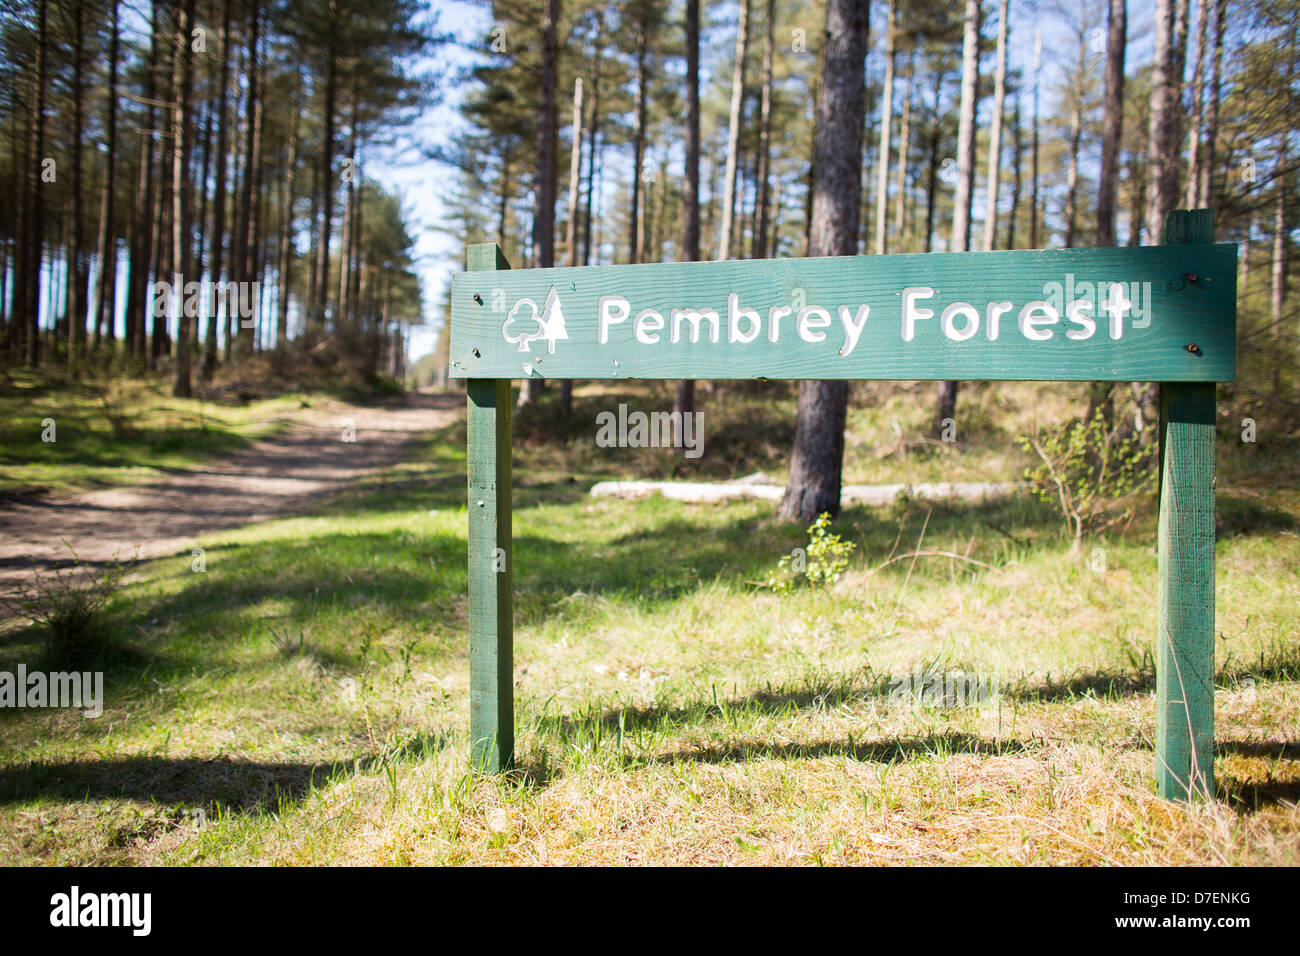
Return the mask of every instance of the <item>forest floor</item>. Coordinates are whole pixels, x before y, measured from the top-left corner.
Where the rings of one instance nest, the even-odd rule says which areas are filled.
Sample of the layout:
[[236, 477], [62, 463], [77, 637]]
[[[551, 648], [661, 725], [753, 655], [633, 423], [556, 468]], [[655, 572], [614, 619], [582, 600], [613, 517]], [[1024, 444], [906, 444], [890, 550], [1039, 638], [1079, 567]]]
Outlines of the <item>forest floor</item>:
[[[0, 709], [0, 860], [17, 864], [1147, 864], [1300, 864], [1300, 448], [1294, 425], [1260, 415], [1257, 442], [1242, 442], [1237, 409], [1224, 405], [1218, 446], [1215, 689], [1217, 800], [1186, 805], [1155, 796], [1155, 513], [1146, 500], [1129, 525], [1090, 535], [1080, 557], [1055, 506], [1024, 493], [986, 502], [898, 501], [844, 508], [829, 530], [855, 546], [841, 580], [825, 587], [770, 588], [782, 557], [811, 546], [806, 529], [776, 520], [772, 502], [592, 498], [596, 481], [623, 479], [725, 480], [761, 472], [779, 482], [794, 420], [792, 385], [701, 387], [706, 454], [694, 462], [665, 449], [596, 449], [595, 411], [617, 406], [670, 407], [672, 382], [580, 386], [568, 421], [556, 418], [553, 393], [516, 416], [514, 450], [514, 651], [516, 766], [508, 775], [470, 771], [464, 415], [454, 414], [392, 464], [305, 502], [302, 512], [200, 537], [207, 565], [197, 574], [189, 550], [144, 563], [108, 604], [102, 716], [66, 708]], [[1082, 411], [1080, 386], [1020, 383], [962, 388], [958, 441], [947, 447], [922, 440], [933, 402], [928, 382], [854, 386], [844, 464], [846, 482], [1018, 481], [1032, 462], [1015, 438]], [[0, 672], [41, 658], [49, 636], [34, 626], [0, 632]], [[932, 694], [934, 674], [970, 692]]]
[[[10, 493], [0, 504], [0, 597], [14, 595], [33, 575], [72, 565], [89, 568], [156, 558], [190, 548], [212, 533], [298, 512], [310, 503], [402, 458], [413, 441], [454, 419], [462, 402], [450, 396], [413, 393], [380, 406], [360, 406], [326, 397], [298, 401], [298, 407], [273, 407], [262, 431], [271, 433], [238, 450], [206, 460], [156, 469], [164, 473], [152, 481], [77, 492]], [[62, 440], [65, 448], [78, 440], [69, 430]], [[39, 431], [39, 421], [34, 417], [29, 429]]]

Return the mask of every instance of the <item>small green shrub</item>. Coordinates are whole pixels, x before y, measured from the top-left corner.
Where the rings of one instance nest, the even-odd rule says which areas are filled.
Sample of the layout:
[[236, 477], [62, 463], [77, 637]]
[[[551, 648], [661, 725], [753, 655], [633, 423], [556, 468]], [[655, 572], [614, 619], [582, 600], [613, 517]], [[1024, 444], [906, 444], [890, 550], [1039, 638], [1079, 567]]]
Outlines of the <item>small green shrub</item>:
[[777, 573], [767, 579], [766, 586], [782, 594], [800, 586], [827, 588], [837, 582], [847, 568], [849, 558], [857, 545], [842, 540], [840, 536], [829, 531], [830, 515], [823, 512], [808, 529], [809, 542], [806, 548], [798, 548], [779, 560]]
[[1036, 436], [1021, 436], [1018, 444], [1038, 455], [1041, 463], [1026, 470], [1025, 475], [1039, 499], [1057, 506], [1072, 536], [1074, 553], [1081, 553], [1084, 534], [1102, 531], [1131, 518], [1136, 497], [1154, 487], [1156, 465], [1151, 449], [1143, 446], [1138, 434], [1124, 435], [1120, 430], [1107, 428], [1104, 412], [1098, 408], [1090, 420], [1070, 422], [1059, 428]]
[[98, 668], [121, 662], [127, 652], [118, 642], [106, 610], [121, 585], [126, 568], [116, 559], [99, 568], [85, 564], [75, 555], [71, 565], [36, 573], [15, 597], [6, 601], [12, 611], [28, 619], [43, 633], [44, 641], [41, 664], [49, 670], [80, 670]]

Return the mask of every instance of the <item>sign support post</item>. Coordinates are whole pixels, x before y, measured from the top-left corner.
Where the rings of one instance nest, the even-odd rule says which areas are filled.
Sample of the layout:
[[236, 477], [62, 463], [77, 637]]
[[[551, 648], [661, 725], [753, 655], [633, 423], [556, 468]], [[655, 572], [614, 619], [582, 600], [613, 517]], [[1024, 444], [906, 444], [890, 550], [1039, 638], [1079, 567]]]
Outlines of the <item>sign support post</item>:
[[476, 769], [506, 771], [513, 761], [513, 581], [511, 459], [512, 379], [537, 376], [558, 379], [753, 379], [1160, 382], [1156, 777], [1160, 796], [1182, 800], [1214, 794], [1214, 482], [1216, 383], [1235, 378], [1236, 247], [1214, 244], [1212, 210], [1170, 212], [1159, 246], [596, 266], [509, 271], [509, 264], [493, 242], [468, 247], [468, 272], [452, 277], [450, 376], [467, 380], [468, 557], [471, 756]]
[[[470, 699], [471, 759], [475, 768], [494, 773], [510, 768], [513, 757], [513, 592], [511, 431], [512, 391], [510, 379], [484, 378], [467, 380], [468, 572], [468, 608], [470, 651]], [[504, 270], [510, 267], [496, 243], [472, 245], [468, 251], [468, 268], [472, 271]]]
[[[1158, 533], [1158, 614], [1156, 771], [1159, 796], [1185, 801], [1196, 796], [1212, 798], [1214, 792], [1213, 771], [1214, 748], [1215, 506], [1214, 476], [1216, 387], [1215, 382], [1170, 382], [1160, 385], [1160, 426], [1163, 446]], [[1177, 210], [1166, 216], [1163, 244], [1213, 243], [1214, 219], [1212, 210]], [[1202, 281], [1202, 276], [1184, 276], [1187, 283]]]

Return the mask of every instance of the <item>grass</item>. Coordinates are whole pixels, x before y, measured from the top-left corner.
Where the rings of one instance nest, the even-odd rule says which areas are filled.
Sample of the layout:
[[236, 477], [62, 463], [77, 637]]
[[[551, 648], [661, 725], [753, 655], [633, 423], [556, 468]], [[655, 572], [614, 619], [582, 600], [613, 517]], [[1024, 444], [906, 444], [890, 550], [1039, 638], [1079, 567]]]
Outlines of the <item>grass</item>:
[[290, 414], [317, 396], [289, 393], [265, 400], [173, 398], [167, 385], [159, 380], [90, 378], [69, 383], [46, 376], [10, 369], [0, 395], [0, 494], [62, 492], [145, 482], [168, 472], [232, 453], [287, 426]]
[[[682, 863], [1300, 864], [1300, 547], [1300, 455], [1280, 425], [1260, 420], [1260, 445], [1242, 445], [1225, 425], [1220, 448], [1216, 707], [1218, 804], [1182, 806], [1153, 795], [1155, 560], [1152, 509], [1141, 510], [1127, 534], [1090, 539], [1085, 550], [1104, 549], [1104, 573], [1074, 558], [1060, 516], [1027, 496], [974, 506], [901, 501], [890, 509], [848, 509], [832, 528], [858, 547], [835, 588], [777, 594], [757, 586], [807, 534], [773, 519], [771, 504], [687, 505], [655, 497], [629, 502], [589, 498], [591, 481], [615, 475], [773, 473], [793, 416], [791, 390], [747, 388], [702, 395], [710, 446], [698, 464], [624, 450], [609, 460], [594, 454], [594, 409], [627, 401], [662, 409], [667, 390], [579, 391], [568, 443], [537, 440], [545, 414], [521, 416], [515, 464], [517, 771], [499, 778], [468, 774], [463, 423], [432, 437], [413, 460], [368, 479], [304, 517], [261, 524], [204, 540], [206, 572], [192, 573], [187, 553], [155, 563], [111, 605], [118, 638], [132, 651], [107, 673], [104, 716], [95, 721], [62, 711], [0, 711], [0, 858], [43, 864]], [[1007, 385], [964, 392], [969, 428], [953, 448], [887, 451], [926, 425], [930, 386], [860, 393], [850, 420], [849, 481], [1015, 479], [1027, 463], [1014, 434], [1080, 405], [1071, 386]], [[898, 695], [900, 680], [930, 671], [991, 676], [999, 692], [977, 706], [939, 707]], [[0, 671], [34, 658], [41, 636], [24, 628], [0, 637]], [[972, 559], [928, 557], [883, 563], [918, 548]]]

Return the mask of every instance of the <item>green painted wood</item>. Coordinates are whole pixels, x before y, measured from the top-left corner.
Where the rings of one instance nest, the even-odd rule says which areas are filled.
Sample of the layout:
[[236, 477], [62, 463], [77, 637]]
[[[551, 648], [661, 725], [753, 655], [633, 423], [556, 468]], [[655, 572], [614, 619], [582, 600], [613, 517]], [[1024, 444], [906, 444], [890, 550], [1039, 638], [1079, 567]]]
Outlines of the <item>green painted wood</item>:
[[[1159, 793], [1172, 799], [1213, 793], [1214, 465], [1215, 381], [1233, 377], [1235, 344], [1235, 247], [1214, 246], [1211, 212], [1172, 213], [1166, 227], [1167, 246], [1139, 249], [1012, 253], [953, 254], [921, 276], [912, 260], [935, 261], [935, 256], [770, 261], [530, 271], [522, 276], [465, 273], [453, 282], [453, 374], [467, 378], [472, 755], [476, 765], [492, 771], [507, 768], [513, 756], [511, 484], [510, 457], [512, 395], [509, 383], [521, 344], [529, 345], [520, 367], [525, 373], [597, 378], [755, 377], [1036, 379], [1079, 380], [1135, 379], [1161, 382], [1162, 491], [1160, 503], [1157, 773]], [[684, 341], [654, 357], [638, 353], [629, 322], [603, 346], [596, 343], [593, 301], [600, 293], [625, 295], [640, 308], [658, 307], [688, 289], [695, 307], [720, 288], [737, 293], [739, 306], [757, 309], [778, 302], [825, 305], [833, 317], [845, 303], [816, 298], [839, 289], [866, 290], [888, 270], [895, 286], [926, 284], [944, 295], [943, 270], [957, 284], [961, 273], [986, 272], [988, 277], [967, 281], [996, 297], [1045, 296], [1044, 275], [1057, 275], [1066, 299], [1079, 282], [1152, 282], [1146, 314], [1125, 329], [1133, 334], [1110, 340], [1102, 319], [1099, 340], [1069, 341], [1071, 348], [1095, 347], [1093, 353], [1055, 353], [1066, 341], [939, 342], [893, 355], [872, 350], [887, 337], [867, 319], [846, 363], [860, 348], [864, 357], [846, 365], [811, 350], [812, 343], [759, 337], [757, 352], [744, 352], [748, 345]], [[522, 296], [535, 296], [537, 311], [568, 282], [562, 329], [538, 323], [539, 338], [517, 333], [506, 343], [503, 317]], [[470, 269], [499, 272], [509, 266], [494, 243], [469, 248]], [[993, 351], [964, 361], [954, 357], [952, 347], [977, 344]], [[741, 270], [728, 275], [678, 270], [719, 266]], [[556, 361], [547, 334], [570, 356]], [[951, 284], [935, 311], [956, 297]], [[1089, 267], [1091, 273], [1061, 272], [1062, 267]], [[964, 268], [954, 273], [956, 256], [966, 256]], [[843, 320], [857, 320], [851, 304]], [[1176, 346], [1186, 359], [1165, 354]]]
[[472, 271], [486, 271], [509, 270], [510, 266], [499, 246], [495, 242], [469, 245], [467, 252], [467, 270]]
[[[469, 589], [470, 691], [471, 758], [475, 767], [491, 772], [507, 769], [512, 762], [514, 741], [513, 685], [513, 589], [511, 439], [512, 392], [510, 380], [478, 378], [467, 383], [468, 574]], [[468, 260], [471, 268], [509, 268], [496, 244], [470, 246]]]
[[[1164, 447], [1158, 533], [1159, 552], [1156, 767], [1158, 791], [1164, 798], [1186, 800], [1193, 796], [1212, 797], [1214, 790], [1214, 596], [1215, 498], [1214, 486], [1216, 386], [1209, 383], [1168, 383], [1161, 386], [1161, 425]], [[1213, 213], [1208, 210], [1170, 212], [1165, 229], [1166, 242], [1204, 243], [1213, 240]], [[1226, 328], [1233, 325], [1230, 316], [1221, 319]]]
[[[675, 263], [460, 273], [452, 278], [451, 376], [466, 378], [834, 379], [1228, 381], [1235, 373], [1235, 244], [1186, 243], [1167, 246]], [[1110, 318], [1103, 308], [1112, 283], [1120, 283], [1134, 304], [1112, 339]], [[904, 288], [933, 288], [935, 295], [912, 303], [934, 315], [914, 321], [911, 339], [904, 340]], [[1053, 301], [1059, 320], [1020, 326], [1020, 312], [1033, 301]], [[1089, 298], [1095, 331], [1082, 339], [1087, 326], [1064, 315], [1066, 305]], [[628, 318], [607, 323], [606, 342], [599, 342], [600, 301], [606, 296], [611, 320], [619, 315], [619, 297], [627, 302]], [[987, 308], [990, 302], [1011, 302], [990, 340]], [[972, 304], [977, 314], [956, 313], [943, 331], [942, 312], [959, 301]], [[673, 310], [717, 313], [717, 333], [710, 317], [674, 316]], [[960, 339], [971, 318], [979, 319], [969, 338]], [[799, 328], [797, 313], [818, 306], [826, 312], [808, 312]]]

